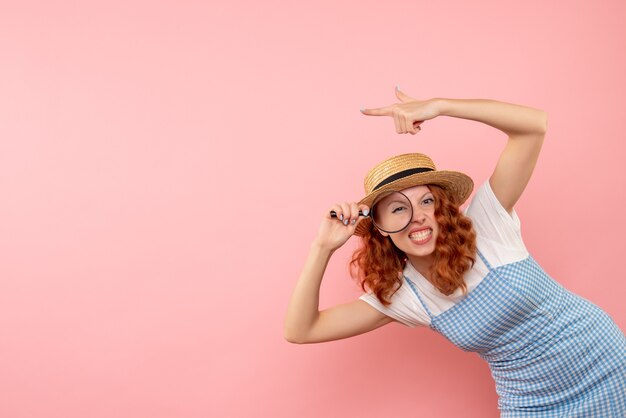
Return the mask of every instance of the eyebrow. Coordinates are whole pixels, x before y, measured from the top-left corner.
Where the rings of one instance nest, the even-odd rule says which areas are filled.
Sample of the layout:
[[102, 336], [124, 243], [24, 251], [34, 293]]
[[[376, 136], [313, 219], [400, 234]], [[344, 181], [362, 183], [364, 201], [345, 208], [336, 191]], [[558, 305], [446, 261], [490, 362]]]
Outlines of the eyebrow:
[[428, 191], [422, 195], [419, 199], [420, 201], [425, 196], [430, 193], [433, 193], [430, 191]]
[[[392, 200], [392, 201], [387, 203], [388, 205], [392, 203], [404, 203], [404, 200], [399, 200], [395, 199], [397, 200]], [[429, 190], [421, 196], [420, 196], [419, 200], [421, 200], [429, 193], [433, 193]], [[410, 199], [409, 200], [410, 202]]]
[[[404, 203], [404, 200], [395, 200], [388, 202], [388, 204], [395, 203]], [[425, 193], [418, 199], [420, 200], [424, 198], [427, 194], [431, 193], [433, 193], [429, 191]]]

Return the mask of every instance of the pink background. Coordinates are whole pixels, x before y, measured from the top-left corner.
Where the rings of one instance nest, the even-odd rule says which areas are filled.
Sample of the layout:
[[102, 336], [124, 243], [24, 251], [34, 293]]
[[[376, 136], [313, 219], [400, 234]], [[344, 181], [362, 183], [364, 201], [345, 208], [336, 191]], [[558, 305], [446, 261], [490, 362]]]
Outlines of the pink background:
[[[145, 2], [134, 1], [92, 2], [51, 1], [2, 3], [0, 14], [0, 236], [0, 417], [414, 417], [498, 417], [497, 398], [488, 366], [477, 355], [461, 351], [428, 328], [411, 329], [395, 323], [355, 338], [314, 345], [293, 345], [283, 339], [283, 323], [288, 301], [324, 212], [337, 200], [360, 200], [366, 171], [384, 158], [406, 152], [425, 152], [441, 168], [467, 172], [478, 185], [488, 178], [507, 139], [503, 133], [481, 123], [444, 116], [425, 123], [417, 136], [396, 134], [391, 118], [364, 117], [358, 108], [386, 106], [397, 101], [392, 90], [397, 83], [412, 97], [489, 98], [541, 108], [549, 112], [548, 133], [533, 177], [517, 206], [526, 246], [551, 276], [570, 290], [601, 306], [625, 330], [623, 263], [626, 203], [624, 112], [626, 61], [626, 3], [619, 1], [545, 2], [460, 1], [344, 2]], [[332, 257], [321, 289], [320, 310], [353, 299], [363, 293], [348, 275], [347, 262], [357, 243], [354, 237]]]

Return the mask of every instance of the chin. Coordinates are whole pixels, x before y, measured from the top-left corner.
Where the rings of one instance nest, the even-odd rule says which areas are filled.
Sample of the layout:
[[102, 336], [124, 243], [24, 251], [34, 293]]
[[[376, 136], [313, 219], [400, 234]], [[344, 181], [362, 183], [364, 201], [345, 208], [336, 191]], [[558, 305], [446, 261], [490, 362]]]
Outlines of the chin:
[[434, 254], [434, 248], [423, 249], [419, 249], [409, 248], [409, 250], [407, 251], [403, 251], [407, 254], [411, 254], [410, 255], [423, 257], [428, 256]]

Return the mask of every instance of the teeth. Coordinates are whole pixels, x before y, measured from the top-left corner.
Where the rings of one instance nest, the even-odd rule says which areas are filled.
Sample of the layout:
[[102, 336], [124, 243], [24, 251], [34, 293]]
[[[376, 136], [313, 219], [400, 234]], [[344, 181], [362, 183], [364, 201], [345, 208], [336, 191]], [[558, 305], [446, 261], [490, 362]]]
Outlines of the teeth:
[[429, 229], [427, 230], [426, 230], [411, 234], [409, 236], [410, 239], [420, 241], [425, 239], [429, 236], [431, 235], [432, 231], [433, 230]]

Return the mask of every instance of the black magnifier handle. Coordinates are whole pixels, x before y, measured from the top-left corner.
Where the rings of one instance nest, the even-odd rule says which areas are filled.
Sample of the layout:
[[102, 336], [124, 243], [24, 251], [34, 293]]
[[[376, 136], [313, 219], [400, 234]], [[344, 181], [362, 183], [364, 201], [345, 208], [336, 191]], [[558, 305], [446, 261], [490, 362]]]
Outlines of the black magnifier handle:
[[[333, 210], [334, 211], [330, 211], [331, 218], [332, 217], [337, 217], [336, 212]], [[368, 217], [371, 215], [367, 214], [369, 215], [364, 215], [360, 209], [359, 212], [359, 216], [363, 216]]]

